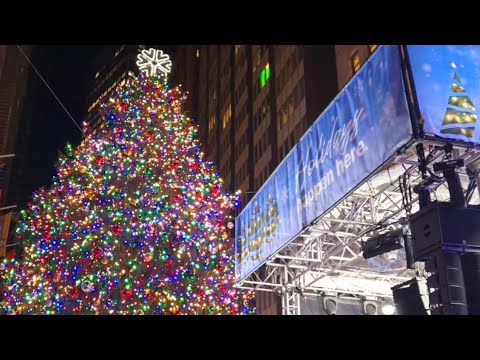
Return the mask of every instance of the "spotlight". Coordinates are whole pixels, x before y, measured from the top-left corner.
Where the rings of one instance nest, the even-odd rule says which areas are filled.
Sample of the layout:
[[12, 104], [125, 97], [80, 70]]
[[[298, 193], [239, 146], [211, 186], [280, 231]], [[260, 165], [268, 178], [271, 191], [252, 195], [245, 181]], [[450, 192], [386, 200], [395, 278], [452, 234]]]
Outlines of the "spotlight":
[[325, 297], [323, 300], [324, 309], [327, 315], [336, 315], [338, 307], [336, 299], [328, 297]]
[[373, 301], [364, 301], [363, 306], [365, 315], [377, 315], [378, 312], [377, 307], [377, 302]]
[[404, 248], [404, 232], [403, 227], [394, 231], [376, 236], [362, 243], [363, 257], [367, 259], [392, 251]]
[[466, 206], [466, 202], [465, 197], [463, 192], [463, 188], [460, 180], [459, 175], [456, 169], [464, 167], [464, 159], [458, 159], [456, 160], [451, 160], [434, 164], [433, 168], [435, 173], [443, 172], [444, 177], [447, 182], [450, 195], [450, 203], [456, 208], [463, 208]]
[[387, 315], [392, 315], [395, 313], [396, 309], [394, 305], [391, 301], [383, 301], [381, 307], [382, 314]]

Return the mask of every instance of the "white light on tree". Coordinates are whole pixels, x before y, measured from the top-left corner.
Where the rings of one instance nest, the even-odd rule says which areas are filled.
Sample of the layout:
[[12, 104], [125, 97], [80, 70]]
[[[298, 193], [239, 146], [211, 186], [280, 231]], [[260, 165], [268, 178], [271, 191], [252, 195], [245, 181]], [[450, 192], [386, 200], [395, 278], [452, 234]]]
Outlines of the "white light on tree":
[[151, 48], [147, 50], [142, 50], [137, 56], [137, 60], [136, 64], [141, 72], [145, 73], [148, 77], [157, 75], [157, 71], [161, 73], [165, 76], [171, 72], [172, 63], [169, 56], [162, 51]]

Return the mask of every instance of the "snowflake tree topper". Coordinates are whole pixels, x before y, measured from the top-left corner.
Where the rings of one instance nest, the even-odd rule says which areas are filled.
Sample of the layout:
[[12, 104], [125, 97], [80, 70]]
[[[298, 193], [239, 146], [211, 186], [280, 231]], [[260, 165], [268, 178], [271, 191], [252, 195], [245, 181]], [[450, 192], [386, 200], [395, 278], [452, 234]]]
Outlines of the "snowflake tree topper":
[[151, 48], [147, 50], [142, 50], [137, 56], [137, 60], [136, 64], [141, 72], [145, 73], [147, 77], [158, 75], [157, 74], [158, 71], [166, 76], [171, 72], [171, 67], [172, 63], [169, 56], [161, 50]]

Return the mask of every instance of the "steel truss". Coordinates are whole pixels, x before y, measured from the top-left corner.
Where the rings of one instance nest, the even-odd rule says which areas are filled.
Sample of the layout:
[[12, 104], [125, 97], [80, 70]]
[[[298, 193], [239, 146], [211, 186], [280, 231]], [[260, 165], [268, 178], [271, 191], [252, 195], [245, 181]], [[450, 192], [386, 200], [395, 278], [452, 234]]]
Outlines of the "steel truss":
[[[375, 232], [408, 223], [408, 210], [412, 213], [418, 211], [417, 195], [413, 194], [406, 202], [399, 187], [399, 178], [408, 174], [408, 184], [411, 188], [422, 180], [418, 168], [418, 162], [414, 143], [407, 151], [393, 159], [348, 196], [305, 229], [277, 253], [272, 255], [264, 265], [241, 282], [237, 284], [239, 288], [270, 292], [275, 292], [281, 297], [283, 315], [300, 315], [300, 298], [306, 295], [318, 296], [322, 294], [359, 297], [366, 299], [392, 297], [391, 287], [404, 282], [417, 275], [423, 275], [420, 263], [416, 270], [406, 270], [404, 252], [399, 251], [394, 257], [386, 258], [386, 254], [380, 267], [362, 257], [361, 242], [371, 237]], [[480, 162], [480, 154], [475, 149], [454, 149], [454, 157], [464, 159], [466, 165]], [[449, 193], [445, 183], [439, 183], [434, 190], [434, 199], [441, 201], [449, 201]], [[430, 165], [444, 159], [445, 153], [439, 149], [431, 159]], [[460, 174], [465, 190], [468, 178], [464, 170]], [[478, 202], [478, 193], [471, 201]], [[432, 144], [424, 142], [425, 149]]]

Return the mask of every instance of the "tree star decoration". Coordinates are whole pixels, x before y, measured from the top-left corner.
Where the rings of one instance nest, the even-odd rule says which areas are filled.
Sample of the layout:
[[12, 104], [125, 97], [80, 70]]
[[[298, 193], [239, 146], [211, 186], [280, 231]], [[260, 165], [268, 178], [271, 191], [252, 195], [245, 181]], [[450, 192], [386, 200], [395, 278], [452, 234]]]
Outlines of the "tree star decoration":
[[163, 51], [151, 48], [143, 51], [137, 55], [137, 60], [136, 64], [141, 72], [145, 73], [147, 77], [154, 76], [159, 72], [166, 76], [171, 72], [171, 67], [172, 63], [168, 55], [163, 53]]

